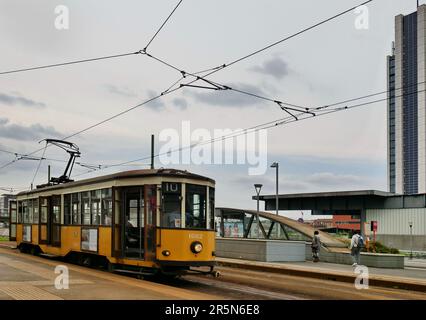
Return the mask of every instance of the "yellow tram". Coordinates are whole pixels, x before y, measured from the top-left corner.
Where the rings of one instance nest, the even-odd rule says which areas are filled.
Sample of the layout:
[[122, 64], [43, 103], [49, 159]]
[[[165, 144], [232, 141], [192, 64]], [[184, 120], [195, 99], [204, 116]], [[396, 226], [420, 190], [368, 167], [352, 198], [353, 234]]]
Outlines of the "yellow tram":
[[214, 273], [215, 247], [214, 208], [215, 180], [185, 171], [169, 169], [127, 171], [69, 183], [47, 186], [18, 194], [16, 201], [10, 203], [10, 232], [11, 240], [16, 240], [18, 247], [22, 252], [52, 256], [64, 257], [73, 262], [83, 265], [104, 265], [111, 271], [130, 272], [140, 274], [177, 274], [192, 270], [203, 270], [195, 267], [210, 267], [208, 272]]

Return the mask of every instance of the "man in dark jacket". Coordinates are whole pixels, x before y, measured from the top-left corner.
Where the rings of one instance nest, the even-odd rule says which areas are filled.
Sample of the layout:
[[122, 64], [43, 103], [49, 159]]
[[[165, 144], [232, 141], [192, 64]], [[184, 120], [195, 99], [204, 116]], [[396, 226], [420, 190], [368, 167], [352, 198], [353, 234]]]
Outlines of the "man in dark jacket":
[[318, 231], [315, 231], [314, 234], [312, 241], [312, 246], [311, 244], [312, 252], [313, 262], [319, 262], [319, 255], [321, 244], [320, 236]]

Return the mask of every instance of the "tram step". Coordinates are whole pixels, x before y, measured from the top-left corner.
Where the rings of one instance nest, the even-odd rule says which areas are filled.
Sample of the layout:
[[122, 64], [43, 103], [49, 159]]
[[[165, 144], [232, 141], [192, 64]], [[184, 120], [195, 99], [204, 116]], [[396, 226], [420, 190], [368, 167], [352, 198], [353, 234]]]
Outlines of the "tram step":
[[52, 259], [56, 258], [60, 258], [60, 256], [58, 255], [50, 254], [46, 253], [42, 253], [39, 255], [47, 258], [52, 258]]
[[114, 269], [113, 271], [117, 273], [124, 273], [138, 275], [153, 275], [153, 273], [145, 272], [134, 271], [130, 270], [122, 269]]

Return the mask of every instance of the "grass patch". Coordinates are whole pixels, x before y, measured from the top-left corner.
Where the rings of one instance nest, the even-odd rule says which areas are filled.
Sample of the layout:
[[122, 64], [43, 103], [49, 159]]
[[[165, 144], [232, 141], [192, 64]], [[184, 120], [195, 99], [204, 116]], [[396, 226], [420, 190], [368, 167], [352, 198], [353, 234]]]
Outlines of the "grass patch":
[[9, 237], [4, 236], [0, 236], [0, 241], [9, 241]]

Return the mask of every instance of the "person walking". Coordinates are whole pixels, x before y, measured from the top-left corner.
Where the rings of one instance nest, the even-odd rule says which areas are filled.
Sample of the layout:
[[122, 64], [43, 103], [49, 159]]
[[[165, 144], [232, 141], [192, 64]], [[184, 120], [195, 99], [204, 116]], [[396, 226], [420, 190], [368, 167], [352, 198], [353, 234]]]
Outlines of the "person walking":
[[360, 253], [364, 245], [364, 241], [362, 237], [359, 233], [358, 231], [355, 231], [352, 237], [350, 246], [351, 254], [354, 264], [353, 262], [352, 266], [356, 266], [360, 264]]
[[319, 262], [319, 255], [321, 244], [320, 236], [318, 231], [315, 231], [314, 234], [311, 245], [312, 251], [313, 262]]

